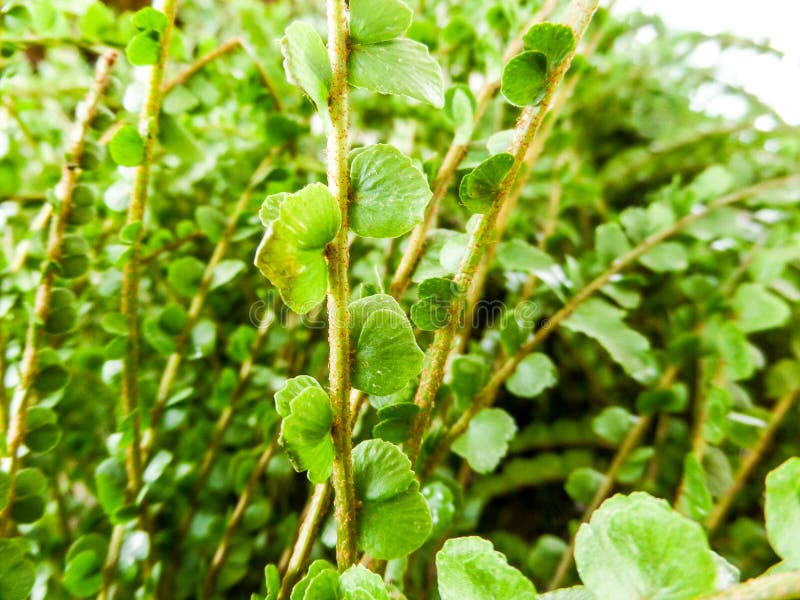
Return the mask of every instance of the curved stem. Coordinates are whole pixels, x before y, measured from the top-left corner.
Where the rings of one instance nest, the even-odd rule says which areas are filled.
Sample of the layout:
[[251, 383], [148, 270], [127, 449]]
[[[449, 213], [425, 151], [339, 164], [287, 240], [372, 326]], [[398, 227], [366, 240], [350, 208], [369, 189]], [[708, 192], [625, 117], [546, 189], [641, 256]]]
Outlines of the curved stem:
[[[28, 411], [31, 401], [31, 387], [35, 378], [42, 335], [41, 325], [45, 322], [50, 312], [51, 295], [57, 273], [55, 266], [61, 257], [64, 236], [72, 206], [73, 193], [80, 171], [80, 164], [83, 158], [85, 141], [101, 100], [109, 84], [111, 71], [118, 57], [118, 51], [112, 50], [103, 55], [97, 62], [93, 83], [80, 107], [68, 153], [69, 158], [62, 168], [61, 177], [55, 191], [61, 204], [58, 213], [52, 217], [48, 236], [46, 261], [42, 264], [41, 271], [42, 280], [37, 289], [34, 308], [28, 326], [20, 369], [19, 381], [13, 393], [10, 409], [15, 412], [8, 422], [7, 451], [10, 456], [8, 502], [0, 514], [0, 522], [7, 531], [11, 525], [10, 512], [14, 499], [14, 491], [19, 464], [19, 451], [24, 439]], [[53, 210], [43, 208], [39, 215], [43, 215], [42, 228]]]
[[444, 457], [455, 439], [465, 432], [472, 417], [483, 408], [490, 406], [493, 402], [497, 391], [507, 378], [511, 376], [519, 363], [545, 341], [555, 329], [581, 305], [611, 280], [614, 276], [661, 242], [679, 233], [691, 224], [705, 216], [711, 211], [749, 198], [757, 194], [791, 185], [800, 182], [800, 176], [795, 175], [773, 179], [761, 182], [726, 195], [707, 206], [705, 210], [690, 213], [679, 219], [669, 226], [645, 239], [638, 245], [617, 259], [602, 273], [583, 288], [558, 311], [549, 320], [545, 326], [538, 330], [532, 338], [521, 346], [514, 356], [510, 357], [495, 370], [493, 376], [477, 396], [469, 408], [450, 428], [426, 463], [423, 474], [429, 474]]
[[[466, 290], [470, 290], [477, 267], [491, 244], [496, 242], [498, 217], [513, 189], [513, 185], [529, 149], [536, 138], [543, 121], [553, 101], [554, 93], [570, 66], [575, 50], [549, 77], [544, 97], [539, 107], [530, 106], [524, 109], [518, 122], [514, 138], [509, 149], [514, 158], [513, 166], [505, 178], [491, 207], [481, 218], [469, 241], [467, 248], [453, 280]], [[421, 382], [414, 401], [420, 408], [411, 430], [407, 444], [407, 451], [413, 463], [418, 456], [423, 436], [428, 424], [434, 400], [443, 379], [446, 359], [451, 349], [458, 324], [459, 303], [455, 300], [450, 307], [451, 317], [445, 327], [436, 331], [433, 342], [426, 354], [426, 362], [421, 375]], [[574, 14], [573, 22], [578, 43], [598, 5], [598, 0], [584, 2], [576, 1], [573, 6]]]
[[339, 204], [342, 224], [335, 238], [326, 248], [329, 281], [327, 301], [330, 345], [329, 368], [330, 395], [333, 412], [332, 436], [335, 452], [333, 468], [333, 485], [335, 492], [335, 514], [337, 529], [337, 566], [343, 570], [355, 563], [357, 557], [355, 517], [355, 493], [352, 456], [352, 443], [349, 410], [350, 379], [349, 284], [348, 277], [349, 259], [348, 238], [349, 180], [349, 95], [347, 65], [348, 54], [349, 26], [346, 0], [327, 0], [328, 52], [332, 70], [332, 78], [328, 101], [332, 129], [327, 135], [328, 187]]

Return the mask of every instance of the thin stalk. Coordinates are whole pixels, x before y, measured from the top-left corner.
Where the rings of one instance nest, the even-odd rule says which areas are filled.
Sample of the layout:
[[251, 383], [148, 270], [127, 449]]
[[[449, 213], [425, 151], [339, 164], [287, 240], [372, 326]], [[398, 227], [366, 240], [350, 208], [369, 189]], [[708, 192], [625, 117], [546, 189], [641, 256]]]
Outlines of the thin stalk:
[[[588, 522], [592, 514], [613, 491], [617, 476], [632, 452], [639, 444], [641, 439], [650, 426], [653, 420], [653, 415], [640, 416], [635, 425], [630, 429], [613, 458], [600, 486], [595, 493], [585, 510], [581, 519], [581, 523]], [[548, 591], [557, 588], [567, 574], [572, 563], [575, 546], [575, 534], [570, 539], [570, 546], [564, 553], [548, 586]], [[658, 385], [659, 388], [667, 387], [672, 384], [677, 374], [677, 367], [671, 366], [664, 373]]]
[[[561, 82], [572, 61], [575, 50], [550, 76], [540, 107], [525, 107], [518, 122], [513, 140], [509, 149], [514, 158], [513, 166], [501, 185], [499, 192], [491, 207], [481, 218], [469, 241], [464, 255], [453, 278], [464, 290], [470, 290], [477, 267], [490, 246], [496, 242], [496, 226], [499, 214], [513, 189], [513, 185], [529, 149], [534, 141], [553, 101], [555, 90]], [[419, 387], [414, 401], [420, 409], [412, 427], [406, 447], [413, 464], [416, 460], [433, 406], [434, 399], [443, 379], [446, 359], [451, 349], [458, 325], [459, 302], [453, 302], [451, 306], [451, 318], [446, 326], [436, 331], [432, 345], [428, 349]], [[573, 3], [573, 24], [577, 40], [581, 38], [598, 4], [598, 0]]]
[[203, 598], [210, 598], [213, 593], [217, 577], [226, 559], [236, 529], [243, 518], [259, 479], [263, 474], [277, 447], [278, 436], [274, 435], [271, 441], [261, 454], [254, 469], [249, 478], [229, 519], [223, 536], [215, 552], [204, 583]]
[[21, 364], [19, 381], [13, 393], [10, 409], [14, 414], [9, 417], [7, 436], [7, 450], [10, 460], [8, 472], [9, 478], [8, 503], [0, 515], [0, 522], [7, 531], [11, 526], [10, 511], [14, 501], [14, 492], [20, 459], [19, 452], [25, 435], [27, 412], [31, 402], [31, 388], [36, 374], [37, 360], [41, 344], [43, 331], [41, 327], [49, 315], [52, 291], [57, 273], [56, 265], [61, 257], [64, 236], [72, 206], [73, 193], [80, 171], [80, 164], [83, 157], [85, 141], [90, 129], [91, 122], [110, 81], [110, 74], [118, 56], [117, 51], [109, 51], [98, 60], [92, 85], [80, 107], [76, 112], [77, 116], [68, 151], [69, 160], [62, 167], [60, 180], [56, 188], [56, 194], [60, 202], [58, 213], [50, 218], [52, 210], [42, 209], [42, 228], [49, 217], [50, 223], [47, 247], [47, 257], [41, 268], [41, 281], [37, 289], [34, 308], [28, 326]]
[[[466, 155], [470, 141], [459, 144], [454, 139], [447, 151], [433, 183], [433, 196], [426, 209], [422, 223], [414, 227], [400, 262], [390, 285], [390, 294], [398, 300], [406, 288], [423, 252], [427, 235], [436, 218], [441, 200], [445, 197], [459, 166]], [[532, 24], [547, 19], [557, 5], [557, 0], [549, 0], [510, 43], [504, 54], [503, 61], [505, 63], [522, 50], [522, 36]], [[492, 99], [500, 87], [500, 79], [486, 81], [476, 97], [476, 107], [473, 117], [473, 130], [477, 127], [484, 115]]]
[[330, 395], [333, 412], [332, 435], [335, 453], [332, 476], [333, 480], [337, 534], [336, 550], [338, 567], [343, 571], [357, 560], [356, 533], [356, 514], [349, 398], [350, 391], [349, 288], [348, 274], [349, 262], [348, 235], [349, 183], [349, 95], [347, 65], [349, 49], [349, 20], [346, 0], [327, 0], [328, 52], [332, 70], [332, 76], [328, 102], [332, 128], [327, 137], [327, 179], [329, 188], [340, 207], [342, 224], [335, 238], [326, 248], [329, 284], [327, 298], [330, 355], [329, 360]]
[[795, 600], [800, 597], [800, 571], [790, 571], [771, 575], [763, 575], [757, 578], [733, 585], [721, 591], [701, 597], [703, 600]]
[[728, 194], [709, 204], [704, 211], [692, 212], [677, 220], [673, 224], [650, 236], [635, 247], [617, 259], [602, 273], [583, 288], [549, 319], [546, 325], [539, 329], [532, 338], [522, 345], [516, 353], [496, 368], [490, 380], [478, 394], [469, 408], [450, 428], [426, 463], [423, 474], [430, 474], [435, 467], [444, 457], [455, 439], [465, 432], [472, 417], [483, 408], [490, 407], [494, 400], [497, 390], [514, 371], [521, 361], [543, 343], [560, 324], [572, 314], [575, 310], [604, 286], [616, 275], [658, 244], [682, 231], [687, 227], [713, 210], [739, 202], [761, 193], [800, 183], [800, 176], [794, 175], [767, 180]]
[[[140, 258], [143, 227], [139, 227], [130, 249], [131, 253], [123, 269], [121, 312], [126, 318], [128, 332], [127, 347], [123, 362], [123, 371], [121, 391], [122, 417], [131, 420], [132, 442], [127, 448], [126, 457], [129, 496], [134, 499], [142, 485], [141, 417], [139, 410], [139, 391], [138, 387], [139, 367], [139, 341], [138, 304], [140, 273]], [[177, 8], [177, 0], [161, 0], [153, 5], [167, 17], [167, 24], [162, 33], [159, 57], [156, 63], [149, 67], [149, 73], [146, 96], [139, 115], [138, 130], [144, 141], [144, 159], [136, 168], [131, 200], [126, 219], [126, 226], [143, 222], [147, 202], [151, 163], [156, 139], [158, 118], [162, 99], [161, 87]]]
[[176, 350], [167, 358], [167, 364], [161, 376], [155, 401], [151, 410], [149, 428], [143, 441], [143, 454], [146, 459], [152, 449], [155, 439], [155, 432], [168, 402], [173, 385], [177, 376], [185, 354], [185, 350], [192, 331], [199, 318], [210, 290], [215, 269], [226, 255], [241, 216], [249, 204], [255, 187], [269, 169], [275, 154], [273, 151], [265, 157], [253, 173], [245, 190], [240, 196], [212, 253], [205, 268], [196, 293], [193, 297], [188, 310], [186, 323], [176, 340]]
[[785, 417], [794, 405], [798, 396], [798, 390], [791, 390], [780, 399], [772, 410], [769, 422], [753, 449], [749, 451], [742, 461], [737, 471], [733, 482], [707, 519], [706, 526], [709, 536], [718, 529], [725, 519], [736, 497], [772, 442]]

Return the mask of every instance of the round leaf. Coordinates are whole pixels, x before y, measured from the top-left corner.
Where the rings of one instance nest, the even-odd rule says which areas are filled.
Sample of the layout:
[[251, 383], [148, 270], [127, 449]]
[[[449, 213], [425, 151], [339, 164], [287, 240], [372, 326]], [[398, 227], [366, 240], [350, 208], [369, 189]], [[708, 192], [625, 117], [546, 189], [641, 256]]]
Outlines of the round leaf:
[[765, 510], [767, 534], [770, 544], [778, 555], [786, 562], [787, 566], [796, 569], [800, 568], [800, 458], [794, 456], [769, 473], [766, 478], [766, 499]]
[[115, 163], [122, 166], [132, 167], [138, 165], [144, 160], [145, 154], [145, 148], [144, 141], [136, 128], [130, 125], [122, 125], [115, 133], [109, 143], [109, 149], [111, 156]]
[[510, 103], [519, 106], [538, 105], [545, 96], [547, 85], [547, 58], [539, 52], [525, 51], [511, 59], [504, 68], [501, 80], [501, 92]]
[[538, 23], [531, 27], [523, 38], [524, 49], [528, 51], [536, 51], [541, 53], [546, 57], [548, 68], [552, 69], [560, 65], [570, 54], [575, 49], [576, 39], [573, 31], [569, 26], [553, 23]]
[[413, 11], [401, 0], [382, 0], [378, 2], [371, 0], [350, 0], [349, 4], [350, 14], [350, 39], [357, 44], [368, 44], [390, 40], [403, 35], [410, 26], [413, 18]]
[[517, 430], [516, 424], [511, 416], [503, 410], [498, 408], [486, 408], [477, 413], [470, 421], [467, 431], [457, 438], [452, 446], [453, 452], [466, 459], [472, 469], [479, 473], [487, 473], [493, 471], [507, 453], [509, 441], [513, 438]]
[[546, 354], [540, 353], [534, 353], [525, 357], [517, 366], [513, 374], [506, 382], [507, 389], [514, 395], [525, 398], [534, 398], [546, 389], [554, 386], [557, 382], [557, 371], [555, 366]]

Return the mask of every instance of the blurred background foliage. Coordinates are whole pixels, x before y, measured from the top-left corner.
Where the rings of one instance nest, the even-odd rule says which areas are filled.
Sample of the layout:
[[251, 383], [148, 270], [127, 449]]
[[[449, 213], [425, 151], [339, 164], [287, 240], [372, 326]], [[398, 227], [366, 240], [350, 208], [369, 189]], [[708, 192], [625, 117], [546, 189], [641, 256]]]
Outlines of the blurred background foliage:
[[[278, 452], [265, 467], [257, 461], [271, 441], [276, 421], [272, 396], [288, 377], [304, 373], [326, 378], [327, 339], [322, 316], [304, 320], [288, 314], [251, 262], [261, 233], [256, 211], [265, 195], [325, 180], [324, 138], [310, 103], [284, 78], [278, 41], [289, 21], [300, 16], [324, 31], [324, 17], [317, 2], [187, 0], [181, 2], [165, 80], [169, 82], [202, 55], [237, 37], [241, 43], [169, 91], [163, 103], [146, 217], [140, 294], [143, 340], [140, 376], [141, 415], [146, 428], [169, 355], [182, 349], [184, 358], [171, 387], [139, 502], [146, 502], [154, 537], [131, 527], [120, 553], [117, 598], [148, 597], [161, 584], [176, 598], [200, 597], [204, 577], [240, 495], [257, 468], [252, 494], [214, 588], [216, 597], [242, 598], [262, 589], [264, 564], [278, 563], [291, 545], [310, 484]], [[569, 535], [638, 412], [656, 413], [655, 422], [617, 476], [619, 489], [643, 489], [672, 501], [681, 482], [701, 399], [706, 407], [701, 487], [716, 501], [725, 496], [746, 451], [758, 444], [776, 401], [799, 385], [800, 215], [797, 193], [770, 193], [714, 212], [671, 240], [666, 250], [624, 272], [601, 291], [604, 301], [625, 311], [625, 324], [649, 340], [642, 362], [678, 371], [669, 393], [655, 394], [653, 377], [632, 378], [595, 340], [563, 327], [540, 348], [556, 367], [553, 382], [530, 399], [504, 388], [496, 403], [512, 415], [519, 429], [501, 466], [478, 476], [452, 454], [423, 490], [437, 511], [435, 535], [409, 562], [405, 591], [410, 598], [433, 596], [429, 564], [442, 537], [476, 532], [488, 538], [542, 589], [550, 579]], [[713, 68], [690, 68], [686, 59], [701, 41], [766, 54], [774, 50], [748, 40], [670, 31], [656, 18], [636, 14], [619, 17], [601, 9], [586, 36], [595, 51], [576, 60], [566, 82], [574, 91], [552, 116], [547, 140], [510, 218], [506, 238], [537, 246], [556, 262], [555, 279], [540, 282], [529, 292], [538, 324], [607, 266], [620, 246], [601, 247], [598, 227], [621, 223], [632, 242], [727, 192], [799, 169], [799, 131], [749, 93], [717, 81]], [[113, 523], [127, 520], [116, 496], [124, 482], [121, 453], [131, 434], [117, 407], [125, 332], [118, 322], [121, 270], [127, 247], [121, 235], [133, 171], [113, 163], [107, 143], [120, 124], [134, 124], [144, 82], [122, 57], [90, 133], [79, 182], [86, 199], [67, 230], [86, 239], [86, 272], [57, 284], [72, 291], [75, 322], [49, 337], [36, 388], [39, 414], [26, 439], [31, 501], [17, 505], [13, 529], [36, 571], [35, 598], [85, 597], [96, 593]], [[123, 48], [134, 31], [130, 18], [140, 1], [35, 0], [3, 3], [0, 66], [0, 306], [0, 424], [5, 428], [45, 249], [47, 223], [77, 104], [90, 86], [95, 61], [106, 47]], [[503, 49], [540, 5], [539, 1], [417, 1], [410, 36], [430, 46], [450, 85], [477, 89], [500, 74]], [[422, 165], [431, 180], [460, 122], [449, 114], [405, 99], [352, 91], [352, 143], [391, 142]], [[798, 451], [797, 409], [793, 406], [777, 437], [735, 499], [729, 517], [712, 538], [713, 547], [740, 568], [745, 579], [777, 561], [765, 539], [762, 501], [764, 473]], [[358, 294], [387, 288], [405, 241], [355, 238], [350, 281]], [[429, 276], [449, 272], [442, 248], [457, 245], [470, 217], [453, 191], [446, 197], [422, 264]], [[487, 277], [483, 298], [513, 308], [537, 271], [520, 269], [512, 246], [502, 244]], [[189, 305], [234, 204], [247, 189], [250, 193], [198, 319], [181, 341]], [[478, 125], [459, 174], [475, 166], [514, 124], [519, 112], [497, 97]], [[468, 331], [467, 351], [490, 365], [504, 353], [501, 320], [486, 317]], [[704, 113], [695, 100], [702, 95], [738, 96], [748, 109], [736, 118]], [[198, 471], [233, 394], [237, 398], [205, 484], [197, 489]], [[453, 420], [464, 407], [453, 394], [459, 374], [440, 393], [439, 422]], [[316, 541], [315, 555], [332, 557], [332, 526]], [[357, 426], [357, 438], [368, 437], [378, 418], [370, 408]], [[273, 310], [278, 318], [259, 331], [257, 322]], [[412, 286], [404, 306], [417, 300]], [[423, 349], [431, 334], [418, 332]], [[395, 400], [374, 398], [374, 408]]]

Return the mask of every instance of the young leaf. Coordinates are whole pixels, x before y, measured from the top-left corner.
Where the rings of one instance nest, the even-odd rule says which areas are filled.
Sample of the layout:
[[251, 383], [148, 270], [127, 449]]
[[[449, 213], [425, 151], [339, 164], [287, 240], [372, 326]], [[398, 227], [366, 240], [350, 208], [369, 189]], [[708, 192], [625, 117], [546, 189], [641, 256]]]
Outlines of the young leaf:
[[135, 66], [144, 66], [156, 64], [159, 61], [161, 49], [161, 40], [160, 35], [157, 31], [151, 30], [146, 30], [138, 33], [131, 38], [126, 47], [125, 53], [129, 63]]
[[382, 440], [373, 439], [362, 442], [353, 450], [354, 474], [357, 498], [360, 506], [358, 513], [358, 546], [376, 558], [388, 560], [405, 556], [420, 547], [427, 539], [432, 527], [430, 512], [415, 480], [410, 461], [398, 447]]
[[136, 128], [130, 125], [122, 125], [116, 132], [109, 143], [109, 149], [111, 156], [115, 163], [122, 166], [132, 167], [139, 164], [143, 161], [145, 152], [144, 142]]
[[452, 380], [451, 387], [457, 396], [464, 399], [470, 399], [481, 390], [490, 377], [490, 365], [486, 358], [476, 355], [468, 354], [470, 355], [460, 355], [453, 359], [451, 364]]
[[608, 265], [630, 250], [630, 244], [621, 226], [617, 223], [607, 223], [599, 226], [595, 229], [595, 249], [602, 265]]
[[428, 49], [424, 44], [408, 39], [395, 39], [390, 41], [364, 45], [357, 45], [352, 48], [348, 61], [349, 83], [354, 87], [372, 90], [380, 93], [405, 96], [428, 103], [438, 109], [444, 106], [443, 80], [440, 66], [430, 55]]
[[536, 591], [534, 585], [519, 571], [508, 564], [505, 555], [495, 550], [491, 542], [476, 536], [448, 539], [436, 556], [438, 588], [441, 600], [480, 600], [495, 599], [536, 600]]
[[557, 371], [555, 366], [546, 354], [540, 353], [534, 353], [525, 357], [517, 366], [514, 372], [506, 382], [506, 388], [514, 395], [525, 398], [534, 398], [546, 389], [554, 386], [557, 382]]
[[466, 459], [473, 470], [479, 473], [487, 473], [494, 470], [508, 451], [508, 444], [516, 433], [517, 428], [513, 418], [504, 410], [497, 408], [486, 408], [481, 410], [473, 417], [469, 423], [467, 431], [457, 438], [452, 446], [453, 452]]
[[462, 204], [474, 214], [483, 214], [490, 209], [500, 189], [502, 183], [514, 164], [514, 159], [512, 155], [507, 153], [501, 153], [492, 156], [481, 163], [462, 179], [459, 189], [459, 197]]
[[676, 508], [685, 515], [699, 522], [705, 521], [713, 508], [713, 500], [706, 481], [706, 474], [703, 467], [694, 454], [688, 453], [684, 459], [683, 492]]
[[277, 411], [283, 418], [280, 436], [280, 441], [296, 471], [308, 471], [308, 479], [314, 483], [324, 483], [331, 474], [334, 453], [333, 444], [330, 433], [333, 420], [333, 414], [328, 396], [316, 380], [308, 376], [300, 376], [287, 381], [285, 387], [275, 395]]
[[623, 407], [617, 406], [612, 406], [606, 408], [592, 420], [592, 429], [596, 435], [613, 444], [620, 444], [630, 430], [637, 422], [638, 418]]
[[575, 49], [576, 39], [573, 31], [569, 26], [552, 23], [539, 23], [532, 26], [523, 37], [524, 50], [541, 52], [546, 58], [548, 69], [552, 69], [560, 65]]
[[410, 323], [397, 302], [391, 296], [379, 294], [350, 303], [351, 323], [351, 335], [355, 341], [355, 354], [352, 369], [352, 383], [355, 388], [374, 395], [384, 396], [399, 391], [414, 377], [421, 371], [424, 355], [417, 345]]
[[614, 361], [618, 363], [631, 377], [643, 383], [651, 382], [656, 375], [656, 370], [649, 358], [650, 345], [648, 339], [628, 327], [622, 320], [626, 313], [599, 299], [593, 298], [578, 307], [572, 315], [563, 322], [563, 326], [571, 330], [583, 333], [599, 342], [608, 352]]
[[327, 288], [327, 265], [324, 255], [324, 248], [336, 235], [341, 224], [341, 216], [338, 204], [325, 185], [318, 183], [313, 183], [293, 194], [279, 194], [268, 197], [263, 204], [270, 210], [261, 209], [260, 215], [263, 219], [266, 212], [270, 218], [265, 234], [256, 252], [255, 263], [264, 276], [277, 287], [284, 302], [295, 312], [302, 313], [310, 311], [324, 299]]
[[544, 97], [547, 87], [547, 58], [541, 52], [525, 51], [511, 59], [506, 65], [503, 71], [501, 81], [501, 91], [504, 97], [512, 104], [516, 106], [538, 105]]
[[449, 88], [445, 94], [445, 114], [454, 126], [455, 135], [452, 143], [461, 145], [468, 143], [472, 135], [474, 127], [474, 122], [475, 100], [471, 92], [467, 86], [459, 84]]
[[379, 575], [360, 565], [353, 565], [340, 575], [340, 582], [344, 595], [344, 600], [389, 600], [389, 595], [383, 580]]
[[800, 458], [794, 457], [789, 459], [768, 474], [766, 478], [766, 495], [765, 512], [767, 536], [771, 546], [790, 568], [800, 569]]
[[284, 57], [283, 66], [289, 81], [300, 88], [311, 100], [325, 123], [329, 123], [328, 103], [328, 97], [332, 76], [330, 61], [324, 43], [315, 29], [309, 24], [298, 21], [292, 23], [286, 28], [284, 36], [281, 40], [281, 50]]
[[593, 514], [589, 523], [582, 524], [576, 536], [575, 561], [583, 583], [599, 598], [612, 598], [620, 600], [636, 600], [640, 598], [657, 598], [661, 600], [689, 600], [715, 590], [716, 572], [716, 561], [701, 526], [675, 512], [665, 501], [641, 492], [636, 492], [628, 496], [618, 494], [603, 503]]
[[384, 143], [357, 150], [352, 158], [351, 169], [351, 186], [350, 223], [352, 230], [360, 236], [382, 238], [398, 237], [408, 232], [423, 219], [425, 208], [433, 195], [423, 172], [416, 168], [410, 159], [393, 146]]
[[350, 38], [354, 44], [369, 44], [391, 40], [403, 35], [410, 26], [413, 18], [413, 11], [401, 0], [382, 0], [378, 2], [371, 0], [350, 0], [349, 6], [350, 12]]

